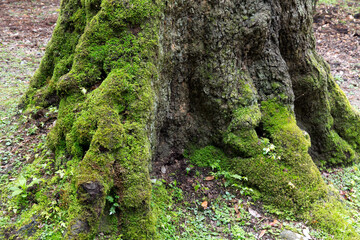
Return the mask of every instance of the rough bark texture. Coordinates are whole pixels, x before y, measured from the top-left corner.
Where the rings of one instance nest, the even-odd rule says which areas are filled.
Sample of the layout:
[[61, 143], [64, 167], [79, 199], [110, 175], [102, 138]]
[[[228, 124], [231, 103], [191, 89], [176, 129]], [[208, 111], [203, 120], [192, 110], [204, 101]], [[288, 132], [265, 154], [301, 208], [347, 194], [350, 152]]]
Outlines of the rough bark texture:
[[[73, 186], [67, 195], [76, 194], [69, 204], [70, 218], [66, 238], [85, 238], [97, 232], [107, 220], [100, 221], [106, 207], [105, 197], [111, 194], [119, 195], [120, 214], [113, 225], [125, 239], [151, 239], [156, 237], [154, 225], [156, 218], [151, 210], [151, 192], [150, 175], [152, 162], [164, 161], [174, 152], [181, 154], [189, 148], [193, 157], [213, 156], [220, 151], [227, 156], [221, 163], [223, 167], [247, 177], [251, 185], [263, 193], [264, 201], [299, 211], [310, 208], [316, 201], [327, 196], [328, 191], [314, 162], [327, 165], [353, 163], [356, 159], [360, 144], [360, 119], [330, 75], [328, 65], [315, 53], [312, 29], [312, 0], [240, 0], [224, 1], [214, 0], [194, 1], [172, 0], [167, 1], [153, 0], [62, 0], [59, 20], [42, 62], [23, 101], [23, 106], [28, 109], [59, 105], [59, 117], [48, 138], [49, 145], [56, 154], [57, 164], [65, 164], [63, 156], [71, 156], [66, 166], [74, 169]], [[276, 147], [270, 157], [262, 150], [272, 144]]]

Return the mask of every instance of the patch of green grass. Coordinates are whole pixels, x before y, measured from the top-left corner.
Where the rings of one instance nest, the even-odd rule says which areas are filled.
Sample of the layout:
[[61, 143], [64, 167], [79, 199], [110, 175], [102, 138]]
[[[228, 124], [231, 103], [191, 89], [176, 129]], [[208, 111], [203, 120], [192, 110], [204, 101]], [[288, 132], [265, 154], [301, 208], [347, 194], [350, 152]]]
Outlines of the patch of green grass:
[[161, 239], [212, 239], [257, 239], [251, 232], [244, 231], [244, 227], [250, 224], [251, 215], [241, 207], [242, 201], [235, 198], [235, 196], [228, 192], [220, 196], [204, 208], [201, 201], [198, 199], [191, 203], [185, 202], [184, 203], [181, 190], [173, 184], [168, 185], [162, 181], [157, 181], [153, 188], [153, 198], [154, 202], [153, 206], [158, 214], [157, 228]]
[[347, 208], [351, 214], [354, 221], [351, 221], [351, 224], [358, 233], [360, 233], [360, 164], [356, 164], [356, 165], [344, 168], [336, 169], [329, 170], [329, 175], [324, 179], [335, 191], [340, 193]]
[[341, 0], [340, 1], [338, 0], [319, 0], [318, 3], [319, 4], [326, 4], [330, 5], [331, 3], [331, 5], [336, 4], [341, 2], [345, 2]]
[[16, 44], [8, 44], [6, 45], [0, 45], [0, 140], [6, 138], [9, 142], [13, 141], [12, 137], [14, 132], [18, 127], [15, 121], [15, 115], [21, 113], [17, 107], [20, 98], [24, 93], [32, 76], [40, 62], [40, 58], [35, 50], [17, 47]]
[[[45, 147], [40, 146], [45, 140], [42, 135], [36, 136], [37, 140], [31, 143], [27, 143], [27, 150], [22, 150], [18, 147], [24, 140], [24, 136], [17, 131], [28, 121], [28, 116], [20, 115], [22, 112], [18, 109], [18, 105], [20, 98], [27, 88], [28, 84], [40, 61], [40, 55], [37, 49], [17, 47], [18, 43], [8, 43], [6, 44], [0, 44], [0, 144], [1, 148], [0, 153], [0, 165], [4, 167], [0, 169], [0, 210], [2, 213], [0, 216], [0, 228], [6, 227], [10, 226], [22, 210], [26, 214], [26, 209], [35, 196], [31, 191], [32, 188], [36, 188], [40, 183], [33, 171], [23, 172], [21, 176], [17, 177], [19, 173], [19, 169], [23, 167], [25, 161], [29, 161], [31, 157], [40, 157], [37, 152], [41, 153]], [[27, 130], [29, 134], [34, 134], [36, 130], [34, 126], [33, 128]]]
[[359, 10], [359, 7], [358, 7], [352, 3], [357, 2], [353, 0], [318, 0], [317, 3], [317, 5], [322, 4], [329, 5], [333, 6], [338, 5], [343, 8], [345, 9], [354, 10]]

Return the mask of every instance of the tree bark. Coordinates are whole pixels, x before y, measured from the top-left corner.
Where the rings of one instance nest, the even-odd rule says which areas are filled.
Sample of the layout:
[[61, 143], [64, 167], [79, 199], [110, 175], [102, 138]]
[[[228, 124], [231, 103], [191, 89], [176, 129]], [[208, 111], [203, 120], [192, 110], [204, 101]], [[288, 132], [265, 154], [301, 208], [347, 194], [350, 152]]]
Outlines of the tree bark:
[[[251, 185], [263, 192], [263, 201], [298, 211], [303, 211], [328, 194], [328, 189], [321, 177], [316, 165], [332, 165], [349, 164], [358, 159], [360, 122], [359, 114], [353, 110], [345, 96], [333, 80], [328, 66], [315, 51], [315, 43], [312, 31], [312, 0], [222, 0], [187, 1], [179, 0], [162, 1], [158, 0], [87, 0], [83, 1], [63, 0], [57, 25], [40, 66], [22, 103], [24, 108], [59, 106], [58, 120], [48, 136], [49, 145], [56, 154], [56, 162], [74, 170], [72, 180], [75, 190], [69, 190], [69, 195], [76, 195], [68, 205], [72, 214], [66, 238], [86, 237], [97, 232], [106, 206], [106, 195], [119, 195], [120, 211], [118, 229], [125, 239], [151, 239], [156, 237], [155, 221], [156, 217], [151, 208], [151, 191], [150, 176], [153, 163], [164, 162], [172, 153], [183, 154], [186, 149], [197, 149], [193, 154], [208, 151], [212, 145], [226, 154], [227, 159], [221, 163], [232, 171], [247, 177]], [[276, 147], [271, 156], [263, 151], [270, 143]], [[70, 156], [68, 162], [64, 163], [63, 156]]]

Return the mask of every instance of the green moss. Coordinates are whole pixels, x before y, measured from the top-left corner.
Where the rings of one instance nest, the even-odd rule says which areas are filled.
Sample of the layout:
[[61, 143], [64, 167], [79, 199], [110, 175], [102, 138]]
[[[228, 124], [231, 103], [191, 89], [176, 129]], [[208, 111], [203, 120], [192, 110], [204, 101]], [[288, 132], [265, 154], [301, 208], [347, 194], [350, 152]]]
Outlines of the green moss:
[[127, 212], [123, 211], [124, 215], [128, 217], [124, 218], [123, 217], [122, 226], [123, 239], [135, 240], [140, 239], [154, 239], [156, 230], [155, 226], [156, 220], [152, 212], [150, 213], [149, 209], [143, 208], [144, 209], [139, 208], [136, 212], [129, 210], [127, 210], [132, 212]]
[[86, 13], [86, 17], [87, 21], [88, 22], [93, 18], [100, 9], [101, 4], [101, 0], [82, 0], [82, 6], [85, 6]]
[[189, 156], [191, 162], [196, 165], [202, 167], [207, 167], [218, 168], [221, 166], [227, 165], [228, 157], [219, 149], [213, 146], [208, 146], [200, 149], [192, 150]]
[[225, 132], [223, 141], [240, 155], [246, 157], [255, 155], [261, 151], [259, 147], [259, 143], [260, 141], [254, 128], [259, 125], [261, 118], [261, 114], [260, 110], [257, 105], [253, 105], [248, 107], [240, 107], [234, 111], [232, 120], [229, 125], [226, 132]]
[[307, 52], [308, 61], [311, 71], [306, 75], [296, 80], [296, 88], [303, 93], [297, 96], [298, 100], [295, 105], [298, 116], [307, 116], [301, 119], [302, 123], [308, 130], [314, 144], [313, 148], [317, 153], [314, 157], [315, 161], [324, 163], [326, 165], [332, 165], [349, 164], [357, 161], [358, 157], [357, 151], [359, 150], [360, 136], [359, 137], [360, 118], [359, 113], [352, 108], [349, 103], [344, 94], [337, 85], [331, 76], [329, 66], [313, 51]]
[[[238, 157], [233, 158], [230, 162], [231, 168], [237, 173], [248, 178], [250, 184], [257, 187], [265, 196], [264, 201], [279, 206], [295, 209], [298, 211], [309, 208], [314, 201], [326, 194], [326, 187], [321, 178], [320, 174], [308, 153], [310, 142], [309, 136], [297, 126], [294, 115], [290, 108], [275, 100], [261, 102], [261, 107], [253, 106], [237, 110], [234, 114], [234, 119], [230, 124], [227, 132], [224, 138], [224, 142], [233, 149]], [[258, 128], [270, 139], [271, 143], [266, 139], [262, 137], [258, 137], [255, 128]], [[273, 145], [272, 149], [265, 151], [270, 146], [269, 144]]]
[[75, 114], [78, 109], [79, 103], [84, 99], [83, 95], [77, 94], [79, 95], [73, 95], [68, 97], [61, 100], [59, 107], [58, 118], [54, 127], [48, 135], [47, 140], [48, 138], [48, 144], [50, 148], [54, 151], [60, 146], [64, 146], [65, 138], [65, 133], [70, 131], [75, 118]]
[[329, 151], [328, 156], [329, 157], [326, 161], [327, 164], [335, 165], [352, 163], [353, 162], [357, 159], [357, 154], [354, 150], [351, 145], [338, 135], [336, 131], [332, 130], [328, 135], [327, 141], [324, 145], [324, 149], [326, 149]]
[[259, 107], [256, 105], [250, 105], [252, 106], [245, 107], [241, 107], [237, 109], [233, 112], [233, 118], [228, 128], [229, 131], [234, 131], [242, 129], [251, 129], [255, 126], [258, 126], [260, 122], [261, 118], [261, 113]]
[[[360, 151], [360, 116], [359, 112], [352, 107], [347, 99], [345, 95], [336, 83], [332, 79], [331, 90], [332, 88], [331, 94], [331, 99], [330, 103], [332, 108], [331, 112], [334, 119], [334, 127], [340, 137], [347, 141], [351, 148], [357, 151]], [[357, 159], [359, 155], [351, 154], [353, 156]], [[347, 162], [352, 162], [353, 159]]]
[[224, 139], [224, 143], [225, 143], [230, 146], [234, 150], [241, 156], [246, 157], [252, 156], [255, 154], [260, 152], [261, 148], [260, 143], [259, 145], [260, 140], [257, 135], [256, 131], [253, 129], [248, 129], [250, 130], [234, 131], [226, 134], [226, 136]]
[[356, 232], [352, 225], [352, 220], [347, 217], [351, 215], [346, 208], [338, 200], [333, 197], [329, 197], [326, 201], [318, 201], [313, 205], [311, 210], [302, 217], [306, 220], [315, 228], [321, 229], [328, 233], [333, 235], [334, 239], [355, 240], [360, 238], [360, 237]]
[[72, 64], [72, 59], [75, 48], [85, 27], [85, 22], [83, 19], [82, 7], [79, 1], [70, 0], [68, 1], [63, 1], [61, 5], [61, 11], [51, 40], [48, 45], [44, 56], [39, 67], [30, 83], [30, 86], [26, 94], [22, 100], [22, 106], [27, 107], [33, 105], [47, 106], [57, 104], [56, 93], [55, 86], [60, 77], [70, 71]]
[[[40, 67], [33, 79], [24, 104], [28, 106], [53, 104], [49, 100], [52, 95], [60, 99], [58, 120], [48, 136], [49, 147], [56, 153], [57, 166], [60, 166], [64, 154], [71, 154], [72, 158], [67, 164], [67, 171], [71, 169], [71, 187], [66, 191], [69, 196], [67, 209], [72, 213], [67, 222], [68, 228], [67, 236], [87, 239], [98, 231], [99, 215], [105, 214], [106, 203], [105, 196], [112, 192], [119, 196], [121, 233], [127, 239], [150, 239], [155, 233], [155, 217], [150, 208], [151, 188], [149, 173], [149, 163], [151, 158], [149, 121], [154, 117], [154, 90], [150, 82], [158, 76], [156, 62], [158, 39], [158, 21], [161, 6], [160, 1], [136, 0], [121, 2], [108, 0], [104, 1], [89, 0], [75, 2], [71, 0], [62, 2], [61, 11], [56, 30]], [[89, 233], [84, 232], [79, 234], [73, 232], [72, 228], [77, 222], [86, 220], [91, 228]], [[99, 185], [99, 192], [90, 200], [88, 191], [83, 187], [87, 184]], [[58, 176], [54, 181], [62, 181]], [[141, 222], [143, 227], [138, 227]]]

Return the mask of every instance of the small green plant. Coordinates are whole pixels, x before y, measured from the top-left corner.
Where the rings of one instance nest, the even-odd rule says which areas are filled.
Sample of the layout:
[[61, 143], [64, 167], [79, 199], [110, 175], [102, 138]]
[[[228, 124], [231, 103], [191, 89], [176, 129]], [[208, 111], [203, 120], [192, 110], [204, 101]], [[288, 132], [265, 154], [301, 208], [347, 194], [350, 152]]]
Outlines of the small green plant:
[[113, 197], [109, 195], [106, 198], [106, 200], [110, 203], [111, 207], [110, 205], [109, 215], [112, 215], [116, 213], [116, 208], [120, 207], [119, 206], [118, 202], [119, 196], [117, 195], [114, 197]]
[[58, 113], [58, 111], [57, 107], [50, 107], [48, 108], [49, 112], [50, 113]]
[[197, 181], [196, 180], [196, 185], [193, 185], [194, 189], [195, 193], [196, 192], [200, 189], [201, 192], [204, 192], [210, 189], [208, 188], [203, 186]]
[[197, 192], [197, 191], [201, 186], [198, 182], [194, 187], [194, 191]]
[[35, 125], [31, 126], [33, 127], [27, 129], [27, 136], [34, 135], [38, 129], [39, 128]]
[[194, 166], [190, 164], [186, 169], [186, 173], [189, 174], [189, 173], [194, 167]]
[[228, 201], [230, 201], [234, 198], [236, 197], [232, 194], [226, 191], [224, 195], [222, 196], [223, 198], [224, 199]]
[[233, 238], [233, 239], [240, 240], [255, 239], [255, 237], [252, 233], [248, 233], [243, 230], [239, 225], [236, 224], [231, 227], [231, 231]]
[[339, 75], [335, 75], [334, 77], [334, 81], [335, 80], [337, 84], [340, 84], [344, 82], [343, 78]]
[[225, 187], [229, 187], [230, 186], [235, 188], [239, 190], [241, 195], [252, 195], [253, 191], [254, 193], [253, 189], [246, 186], [245, 187], [244, 181], [245, 181], [249, 180], [245, 177], [226, 171], [220, 171], [216, 172], [212, 172], [211, 174], [217, 178], [223, 176], [225, 180], [224, 185]]
[[172, 190], [172, 194], [174, 199], [178, 201], [182, 201], [183, 199], [183, 193], [182, 189], [178, 188], [177, 185], [177, 181], [175, 180], [169, 184], [169, 186]]
[[264, 139], [261, 140], [261, 144], [262, 143], [266, 146], [263, 149], [263, 155], [274, 160], [281, 160], [281, 156], [278, 155], [276, 151], [276, 148], [274, 144], [270, 143], [269, 139], [264, 138]]
[[28, 184], [27, 183], [27, 179], [23, 176], [21, 175], [18, 179], [18, 181], [14, 183], [14, 186], [9, 187], [9, 190], [12, 191], [11, 197], [19, 197], [18, 202], [20, 203], [24, 203], [26, 202], [28, 195], [28, 191], [27, 193], [28, 188], [29, 188], [41, 182], [43, 180], [35, 178]]

